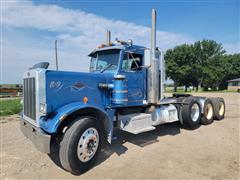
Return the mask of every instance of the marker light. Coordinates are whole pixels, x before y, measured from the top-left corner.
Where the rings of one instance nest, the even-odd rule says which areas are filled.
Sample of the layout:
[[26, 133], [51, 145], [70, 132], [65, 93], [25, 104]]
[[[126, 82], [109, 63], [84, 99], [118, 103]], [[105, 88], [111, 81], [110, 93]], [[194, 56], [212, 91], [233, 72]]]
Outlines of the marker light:
[[47, 111], [46, 104], [42, 103], [40, 103], [40, 112], [46, 114]]
[[88, 98], [86, 96], [83, 98], [83, 102], [86, 104], [88, 102]]

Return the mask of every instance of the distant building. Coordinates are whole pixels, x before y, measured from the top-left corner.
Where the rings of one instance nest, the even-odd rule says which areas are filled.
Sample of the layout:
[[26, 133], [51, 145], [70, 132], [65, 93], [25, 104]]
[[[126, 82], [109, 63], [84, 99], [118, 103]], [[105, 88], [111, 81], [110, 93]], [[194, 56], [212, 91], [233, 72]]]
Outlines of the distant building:
[[236, 79], [229, 80], [227, 81], [228, 83], [228, 90], [235, 91], [236, 91], [240, 92], [240, 78], [238, 78]]
[[0, 97], [12, 97], [21, 96], [22, 94], [23, 85], [21, 84], [1, 84], [0, 87]]

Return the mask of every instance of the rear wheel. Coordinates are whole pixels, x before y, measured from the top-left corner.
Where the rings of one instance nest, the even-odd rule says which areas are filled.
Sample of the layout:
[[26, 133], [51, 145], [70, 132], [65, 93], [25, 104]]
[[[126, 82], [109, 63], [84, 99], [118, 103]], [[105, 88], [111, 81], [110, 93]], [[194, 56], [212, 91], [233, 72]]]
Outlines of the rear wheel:
[[210, 99], [206, 99], [204, 103], [203, 112], [202, 117], [200, 122], [202, 123], [200, 124], [206, 125], [211, 124], [213, 121], [214, 110], [212, 101]]
[[182, 105], [181, 112], [183, 125], [188, 128], [193, 129], [197, 128], [199, 125], [201, 116], [201, 112], [199, 103], [194, 98], [190, 98], [189, 101], [189, 103], [187, 104]]
[[63, 168], [70, 172], [74, 174], [79, 174], [84, 172], [93, 166], [100, 149], [102, 141], [102, 133], [97, 122], [94, 118], [88, 117], [84, 117], [86, 118], [81, 118], [77, 119], [68, 127], [60, 144], [60, 161]]
[[224, 119], [225, 113], [225, 102], [223, 98], [213, 98], [211, 99], [213, 103], [214, 111], [213, 119], [217, 120], [221, 120]]

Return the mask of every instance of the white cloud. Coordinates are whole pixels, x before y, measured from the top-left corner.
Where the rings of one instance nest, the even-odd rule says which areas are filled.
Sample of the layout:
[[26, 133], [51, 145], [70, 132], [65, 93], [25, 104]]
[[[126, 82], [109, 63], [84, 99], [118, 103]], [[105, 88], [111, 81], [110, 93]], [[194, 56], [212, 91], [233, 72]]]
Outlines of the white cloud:
[[[41, 61], [45, 61], [50, 62], [50, 69], [55, 69], [55, 62], [54, 41], [54, 37], [45, 39], [46, 42], [41, 42], [41, 36], [37, 39], [31, 39], [34, 37], [28, 37], [27, 34], [29, 33], [20, 33], [20, 35], [16, 32], [14, 37], [8, 37], [16, 31], [12, 29], [10, 35], [8, 33], [4, 39], [3, 37], [2, 47], [2, 51], [3, 61], [1, 69], [3, 77], [2, 76], [3, 83], [18, 83], [22, 81], [22, 76], [23, 72], [33, 65]], [[73, 50], [70, 48], [62, 51], [61, 43], [59, 46], [59, 66], [61, 70], [83, 71], [87, 71], [89, 63], [88, 59], [86, 55], [85, 56], [81, 55], [81, 51]]]
[[[64, 8], [54, 5], [35, 5], [31, 2], [21, 2], [17, 1], [15, 2], [5, 2], [3, 8], [3, 24], [8, 26], [30, 28], [34, 28], [44, 30], [53, 31], [61, 33], [69, 33], [69, 35], [78, 33], [78, 40], [80, 40], [79, 44], [81, 44], [81, 39], [82, 41], [87, 40], [88, 44], [94, 43], [104, 39], [106, 29], [111, 29], [116, 36], [123, 39], [128, 38], [132, 38], [137, 42], [145, 44], [148, 43], [150, 30], [148, 27], [137, 25], [136, 24], [122, 21], [115, 21], [108, 19], [92, 14], [77, 10], [73, 10]], [[158, 31], [158, 35], [160, 44], [163, 48], [168, 48], [169, 45], [173, 45], [185, 42], [191, 42], [193, 39], [180, 34], [176, 34], [167, 32]]]
[[[8, 82], [11, 83], [20, 82], [22, 73], [30, 66], [40, 60], [49, 60], [54, 63], [54, 52], [52, 47], [55, 38], [59, 39], [59, 57], [61, 69], [67, 70], [84, 71], [88, 70], [88, 65], [87, 54], [98, 45], [105, 42], [105, 31], [109, 28], [112, 32], [112, 37], [117, 37], [124, 40], [131, 39], [137, 44], [147, 46], [149, 46], [150, 36], [150, 28], [129, 22], [120, 21], [116, 21], [78, 10], [73, 10], [53, 5], [36, 5], [31, 2], [10, 1], [8, 2], [3, 2], [2, 23], [5, 31], [4, 35], [4, 39], [2, 43], [4, 51], [3, 56], [3, 76], [4, 83]], [[195, 40], [191, 37], [186, 35], [161, 31], [157, 31], [157, 44], [161, 49], [165, 50], [184, 43], [191, 43]], [[17, 68], [13, 66], [20, 61], [22, 63]], [[11, 28], [11, 33], [6, 31]], [[16, 69], [16, 73], [10, 73]], [[24, 31], [29, 30], [29, 32]]]

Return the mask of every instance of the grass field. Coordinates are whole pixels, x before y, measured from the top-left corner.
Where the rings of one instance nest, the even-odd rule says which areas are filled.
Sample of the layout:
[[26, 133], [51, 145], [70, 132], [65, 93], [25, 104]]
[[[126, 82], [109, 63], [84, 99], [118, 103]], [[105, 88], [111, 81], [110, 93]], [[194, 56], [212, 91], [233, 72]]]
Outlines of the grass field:
[[5, 116], [19, 113], [22, 109], [22, 106], [20, 102], [20, 99], [9, 99], [7, 100], [0, 100], [0, 116]]

